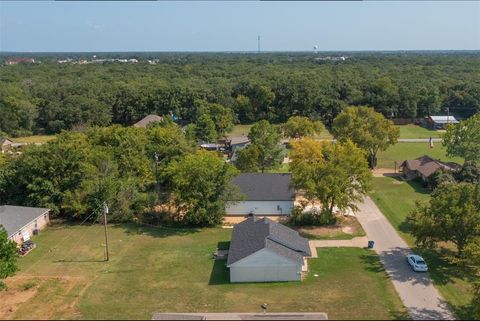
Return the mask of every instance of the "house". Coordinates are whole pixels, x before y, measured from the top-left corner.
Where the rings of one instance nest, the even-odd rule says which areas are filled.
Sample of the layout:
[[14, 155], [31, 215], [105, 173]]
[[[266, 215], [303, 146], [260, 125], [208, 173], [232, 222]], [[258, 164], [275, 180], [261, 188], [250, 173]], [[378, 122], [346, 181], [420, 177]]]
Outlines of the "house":
[[445, 129], [448, 124], [457, 124], [460, 122], [453, 116], [430, 116], [426, 118], [425, 123], [426, 121], [426, 126], [432, 129]]
[[260, 219], [253, 215], [246, 220], [234, 226], [227, 261], [227, 266], [230, 270], [230, 282], [266, 282], [289, 281], [301, 281], [302, 277], [302, 272], [308, 271], [307, 257], [311, 256], [309, 244], [307, 239], [302, 237], [295, 231], [279, 223], [273, 221], [265, 217]]
[[20, 57], [16, 58], [12, 58], [5, 60], [5, 64], [8, 65], [16, 65], [20, 63], [35, 63], [35, 59], [33, 58]]
[[152, 114], [145, 117], [133, 125], [135, 127], [143, 128], [147, 128], [150, 124], [163, 121], [163, 117], [156, 115], [155, 115]]
[[247, 146], [250, 142], [249, 138], [245, 136], [232, 136], [227, 138], [226, 143], [227, 149], [233, 152], [238, 148], [243, 148]]
[[226, 215], [241, 218], [241, 221], [250, 214], [261, 215], [287, 217], [293, 208], [296, 195], [292, 181], [291, 174], [287, 173], [242, 173], [231, 180], [233, 184], [238, 187], [240, 194], [237, 199], [233, 199], [228, 202], [226, 208]]
[[49, 215], [50, 209], [43, 208], [4, 205], [0, 207], [0, 224], [7, 230], [8, 238], [19, 244], [30, 239], [30, 236], [36, 234], [41, 230], [45, 228], [49, 222]]
[[13, 141], [9, 140], [9, 139], [4, 137], [0, 137], [0, 151], [3, 153], [7, 151], [12, 147]]
[[455, 171], [462, 167], [458, 164], [453, 162], [443, 162], [439, 160], [434, 159], [426, 155], [417, 158], [412, 160], [405, 160], [400, 166], [400, 170], [403, 171], [405, 178], [410, 179], [414, 179], [418, 178], [427, 183], [428, 178], [436, 172], [441, 169], [448, 171]]

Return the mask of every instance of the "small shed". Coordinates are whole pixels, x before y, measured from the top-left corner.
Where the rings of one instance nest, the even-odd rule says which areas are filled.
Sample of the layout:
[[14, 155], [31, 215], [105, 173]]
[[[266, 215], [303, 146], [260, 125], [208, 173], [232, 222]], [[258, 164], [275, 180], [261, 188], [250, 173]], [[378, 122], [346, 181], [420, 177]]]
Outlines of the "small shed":
[[457, 124], [460, 122], [453, 116], [430, 116], [426, 118], [426, 126], [432, 129], [444, 129], [450, 124]]
[[9, 239], [14, 241], [19, 244], [30, 239], [31, 236], [36, 234], [47, 226], [50, 220], [49, 215], [50, 209], [46, 208], [42, 208], [18, 206], [2, 205], [4, 206], [0, 206], [0, 224], [4, 227], [7, 232]]
[[3, 153], [7, 151], [12, 147], [13, 141], [5, 137], [0, 137], [0, 151]]
[[230, 282], [267, 282], [290, 281], [302, 281], [302, 272], [308, 271], [307, 257], [311, 256], [309, 244], [307, 239], [302, 237], [295, 231], [279, 223], [273, 221], [265, 217], [261, 219], [251, 215], [248, 219], [234, 226], [228, 255], [227, 266], [230, 270]]

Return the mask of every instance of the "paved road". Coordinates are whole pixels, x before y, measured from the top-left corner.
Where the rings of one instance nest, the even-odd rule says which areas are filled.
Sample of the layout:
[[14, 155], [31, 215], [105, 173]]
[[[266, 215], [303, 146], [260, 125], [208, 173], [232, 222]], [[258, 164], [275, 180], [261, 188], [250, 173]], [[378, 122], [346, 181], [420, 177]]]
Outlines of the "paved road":
[[309, 242], [310, 250], [311, 248], [312, 257], [318, 257], [317, 253], [316, 248], [327, 247], [357, 247], [362, 248], [367, 247], [368, 243], [368, 237], [356, 237], [349, 240], [310, 240]]
[[367, 234], [368, 238], [375, 241], [374, 249], [379, 255], [380, 259], [392, 281], [397, 292], [408, 310], [411, 317], [416, 320], [437, 320], [454, 319], [454, 317], [437, 290], [433, 285], [429, 276], [425, 273], [419, 273], [413, 272], [406, 262], [406, 255], [412, 252], [409, 247], [404, 241], [370, 198], [366, 197], [363, 203], [359, 204], [359, 211], [356, 216]]
[[[410, 143], [415, 142], [420, 142], [429, 143], [429, 138], [413, 138], [409, 139], [402, 138], [398, 139], [398, 142]], [[442, 138], [432, 138], [432, 141], [435, 142], [442, 142]]]

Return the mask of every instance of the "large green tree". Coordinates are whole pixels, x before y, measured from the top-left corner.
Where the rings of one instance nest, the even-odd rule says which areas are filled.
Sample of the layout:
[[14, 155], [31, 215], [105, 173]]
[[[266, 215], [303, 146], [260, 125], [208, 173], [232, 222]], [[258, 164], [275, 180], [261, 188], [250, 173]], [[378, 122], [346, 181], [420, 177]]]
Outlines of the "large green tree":
[[323, 124], [319, 121], [313, 121], [307, 117], [298, 116], [294, 116], [289, 118], [287, 122], [283, 126], [284, 136], [291, 138], [313, 137], [314, 135], [318, 135], [325, 130]]
[[189, 154], [184, 157], [171, 162], [166, 171], [167, 178], [170, 182], [178, 220], [188, 225], [203, 226], [213, 226], [221, 223], [225, 212], [225, 202], [234, 191], [230, 181], [237, 173], [236, 169], [214, 153], [203, 151], [199, 151], [195, 154]]
[[[282, 148], [279, 146], [281, 138], [280, 132], [276, 127], [265, 120], [261, 120], [253, 125], [248, 135], [251, 143], [246, 149], [251, 149], [247, 151], [249, 156], [256, 156], [258, 167], [262, 173], [267, 169], [273, 168], [279, 165], [283, 159]], [[255, 152], [251, 151], [255, 148]]]
[[431, 246], [440, 241], [445, 241], [452, 242], [457, 248], [459, 255], [462, 256], [465, 248], [472, 239], [480, 236], [480, 185], [469, 183], [447, 183], [442, 185], [433, 192], [429, 204], [426, 205], [418, 204], [413, 212], [409, 215], [408, 220], [417, 243], [422, 246]]
[[290, 167], [293, 176], [293, 180], [296, 188], [304, 190], [306, 198], [312, 201], [317, 200], [321, 202], [322, 206], [322, 213], [332, 219], [336, 208], [341, 211], [349, 209], [353, 210], [357, 209], [356, 203], [362, 200], [364, 196], [370, 188], [371, 180], [371, 174], [366, 161], [363, 151], [357, 147], [349, 140], [344, 143], [319, 142], [312, 139], [307, 138], [292, 143], [293, 149], [290, 155], [291, 162]]
[[206, 142], [215, 142], [218, 137], [218, 134], [216, 130], [214, 121], [212, 119], [209, 115], [205, 114], [204, 114], [199, 117], [199, 118], [196, 123], [195, 128], [195, 135], [198, 140]]
[[16, 243], [8, 239], [8, 236], [6, 231], [2, 225], [0, 225], [0, 291], [6, 287], [3, 280], [12, 275], [16, 272], [17, 268], [17, 264], [16, 260], [18, 255], [16, 247]]
[[449, 125], [443, 139], [443, 143], [447, 150], [447, 155], [460, 157], [468, 161], [480, 161], [480, 112], [474, 116], [468, 119], [461, 121], [456, 125]]
[[335, 138], [342, 142], [349, 140], [353, 142], [359, 147], [366, 151], [369, 165], [371, 168], [375, 168], [377, 163], [377, 152], [386, 150], [390, 146], [396, 143], [400, 135], [398, 127], [394, 125], [392, 121], [385, 118], [382, 114], [375, 112], [373, 108], [367, 107], [348, 107], [334, 119], [332, 132]]

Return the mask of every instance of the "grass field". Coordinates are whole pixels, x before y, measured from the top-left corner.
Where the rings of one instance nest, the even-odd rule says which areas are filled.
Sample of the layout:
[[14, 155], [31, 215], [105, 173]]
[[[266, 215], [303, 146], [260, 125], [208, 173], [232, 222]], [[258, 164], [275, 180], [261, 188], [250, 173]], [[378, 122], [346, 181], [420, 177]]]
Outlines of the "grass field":
[[231, 229], [177, 229], [149, 228], [130, 225], [120, 225], [109, 228], [111, 262], [103, 262], [102, 226], [67, 226], [61, 225], [50, 228], [33, 239], [39, 246], [25, 258], [20, 259], [20, 270], [16, 276], [7, 280], [10, 288], [8, 292], [0, 292], [0, 319], [47, 318], [88, 319], [147, 319], [155, 312], [259, 312], [261, 303], [268, 303], [270, 312], [289, 311], [327, 312], [331, 319], [388, 319], [405, 317], [405, 310], [387, 277], [375, 253], [365, 249], [318, 249], [319, 258], [309, 260], [310, 272], [302, 283], [230, 284], [224, 261], [214, 261], [211, 256], [217, 246], [225, 247], [230, 238]]
[[16, 143], [45, 143], [55, 139], [57, 137], [54, 135], [32, 135], [34, 136], [29, 136], [13, 138], [11, 139]]
[[[235, 125], [230, 133], [227, 134], [230, 136], [248, 136], [248, 134], [250, 130], [253, 125], [251, 124], [249, 125]], [[332, 139], [333, 137], [327, 129], [325, 129], [325, 130], [315, 137], [315, 139]]]
[[[442, 295], [453, 308], [458, 317], [462, 319], [472, 319], [471, 308], [469, 304], [472, 297], [470, 292], [471, 288], [469, 284], [473, 281], [475, 277], [474, 273], [454, 264], [449, 263], [448, 257], [453, 255], [448, 245], [431, 250], [417, 249], [416, 251], [423, 255], [429, 265], [429, 273]], [[390, 177], [374, 177], [373, 182], [374, 188], [371, 197], [380, 209], [410, 246], [415, 247], [413, 235], [409, 234], [410, 230], [406, 222], [406, 218], [413, 209], [416, 200], [426, 203], [429, 199], [429, 191], [416, 182], [407, 182]]]
[[451, 158], [446, 156], [446, 151], [444, 147], [439, 143], [434, 143], [434, 148], [429, 148], [429, 143], [412, 143], [398, 143], [392, 146], [383, 152], [379, 152], [378, 157], [378, 167], [383, 168], [389, 168], [393, 169], [395, 167], [394, 162], [397, 161], [399, 166], [404, 160], [413, 159], [425, 155], [444, 161], [454, 161], [462, 165], [463, 161], [459, 158], [455, 157]]
[[400, 138], [406, 138], [404, 139], [415, 138], [427, 138], [431, 137], [433, 138], [437, 138], [441, 137], [441, 132], [435, 130], [431, 130], [427, 129], [427, 128], [411, 124], [413, 125], [404, 125], [398, 126], [400, 129]]

